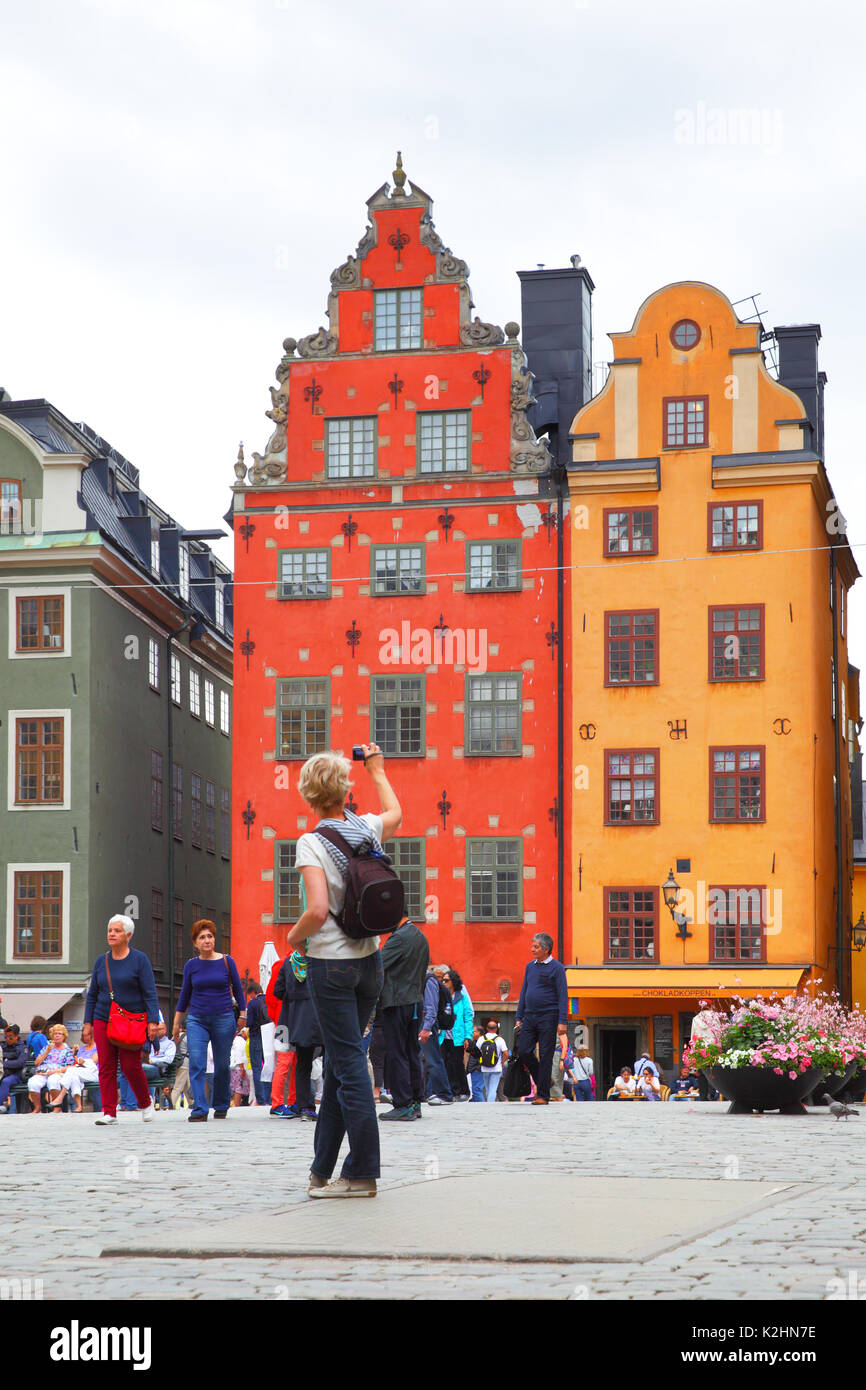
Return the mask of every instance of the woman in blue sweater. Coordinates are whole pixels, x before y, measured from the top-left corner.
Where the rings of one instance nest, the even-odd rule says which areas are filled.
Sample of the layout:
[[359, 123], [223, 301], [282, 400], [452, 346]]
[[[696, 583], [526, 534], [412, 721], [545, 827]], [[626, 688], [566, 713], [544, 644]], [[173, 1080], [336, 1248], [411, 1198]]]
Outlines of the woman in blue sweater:
[[173, 1027], [173, 1037], [177, 1043], [185, 1014], [189, 1059], [189, 1073], [195, 1104], [189, 1118], [190, 1122], [207, 1122], [209, 1109], [205, 1087], [205, 1078], [208, 1042], [212, 1044], [214, 1069], [213, 1102], [215, 1119], [226, 1119], [230, 1100], [230, 1054], [237, 1027], [232, 1000], [233, 994], [240, 1011], [239, 1024], [245, 1023], [245, 1005], [239, 973], [234, 960], [215, 951], [216, 934], [213, 922], [203, 918], [193, 925], [191, 937], [199, 956], [186, 962]]
[[100, 1087], [103, 1113], [95, 1122], [99, 1125], [115, 1125], [118, 1098], [117, 1075], [118, 1060], [136, 1099], [144, 1121], [150, 1121], [154, 1114], [149, 1087], [142, 1068], [140, 1049], [118, 1048], [108, 1040], [108, 1023], [112, 997], [118, 1005], [129, 1012], [146, 1014], [148, 1022], [157, 1023], [160, 1017], [155, 984], [151, 963], [144, 953], [131, 947], [130, 943], [135, 927], [134, 919], [118, 914], [109, 921], [107, 931], [108, 952], [98, 957], [94, 965], [84, 1011], [84, 1022], [92, 1024], [97, 1047]]

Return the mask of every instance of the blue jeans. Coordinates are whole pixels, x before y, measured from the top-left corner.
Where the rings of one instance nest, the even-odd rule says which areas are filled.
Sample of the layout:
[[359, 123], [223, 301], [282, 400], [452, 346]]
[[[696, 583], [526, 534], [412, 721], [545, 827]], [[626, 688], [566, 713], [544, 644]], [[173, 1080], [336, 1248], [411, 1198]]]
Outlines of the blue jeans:
[[438, 1041], [438, 1032], [435, 1028], [427, 1040], [420, 1043], [421, 1051], [424, 1062], [426, 1075], [426, 1089], [425, 1093], [428, 1100], [433, 1094], [447, 1099], [453, 1098], [452, 1091]]
[[255, 1038], [251, 1035], [249, 1039], [249, 1048], [253, 1083], [256, 1101], [260, 1105], [270, 1106], [270, 1088], [268, 1084], [261, 1081], [261, 1073], [264, 1062], [264, 1055], [261, 1037]]
[[121, 1071], [118, 1078], [119, 1084], [120, 1107], [124, 1110], [136, 1110], [138, 1107], [136, 1099], [128, 1082], [124, 1074]]
[[593, 1102], [594, 1098], [592, 1091], [591, 1083], [589, 1079], [582, 1079], [574, 1083], [574, 1093], [575, 1101]]
[[495, 1102], [497, 1098], [497, 1092], [502, 1076], [502, 1070], [486, 1073], [482, 1073], [485, 1093], [484, 1098], [487, 1102]]
[[194, 1098], [193, 1114], [208, 1116], [208, 1101], [205, 1086], [205, 1078], [208, 1041], [212, 1044], [214, 1062], [212, 1107], [217, 1111], [228, 1110], [230, 1101], [230, 1069], [229, 1062], [232, 1043], [236, 1033], [236, 1023], [233, 1010], [218, 1014], [204, 1015], [188, 1014], [186, 1023], [189, 1052], [189, 1075]]
[[381, 955], [378, 951], [362, 958], [327, 958], [307, 957], [307, 983], [324, 1044], [324, 1085], [315, 1134], [315, 1149], [311, 1172], [328, 1180], [333, 1175], [343, 1138], [348, 1136], [350, 1150], [342, 1165], [341, 1177], [375, 1179], [380, 1176], [379, 1130], [362, 1035], [381, 992], [383, 977]]
[[483, 1102], [485, 1099], [484, 1077], [480, 1070], [468, 1073], [471, 1089], [471, 1102]]

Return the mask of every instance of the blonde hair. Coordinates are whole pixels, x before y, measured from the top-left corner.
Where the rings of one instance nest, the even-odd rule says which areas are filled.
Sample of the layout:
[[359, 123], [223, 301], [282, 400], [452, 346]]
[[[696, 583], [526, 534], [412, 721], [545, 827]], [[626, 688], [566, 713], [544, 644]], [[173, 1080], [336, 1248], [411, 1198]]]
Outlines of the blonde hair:
[[301, 769], [298, 782], [298, 789], [304, 801], [314, 810], [320, 813], [344, 802], [351, 786], [349, 775], [352, 766], [344, 756], [330, 752], [322, 752], [314, 755], [305, 762]]
[[69, 1034], [67, 1028], [61, 1023], [55, 1023], [47, 1026], [46, 1031], [50, 1039], [57, 1028], [62, 1030], [64, 1037], [64, 1041], [68, 1041]]

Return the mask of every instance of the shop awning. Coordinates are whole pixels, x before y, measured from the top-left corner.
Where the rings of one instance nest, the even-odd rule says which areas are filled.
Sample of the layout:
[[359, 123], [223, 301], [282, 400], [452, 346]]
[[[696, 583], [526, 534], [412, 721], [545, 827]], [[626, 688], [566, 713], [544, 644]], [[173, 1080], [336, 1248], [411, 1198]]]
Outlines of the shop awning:
[[47, 988], [40, 990], [34, 990], [17, 987], [0, 987], [0, 1012], [9, 1024], [16, 1023], [23, 1032], [29, 1031], [30, 1020], [39, 1014], [49, 1020], [55, 1015], [61, 1012], [72, 999], [84, 994], [84, 985], [76, 989], [67, 986], [62, 988]]
[[791, 966], [748, 968], [741, 967], [718, 968], [707, 967], [660, 969], [655, 967], [630, 969], [575, 967], [566, 968], [569, 995], [579, 999], [622, 998], [681, 998], [685, 999], [720, 998], [770, 993], [788, 993], [796, 990], [804, 974], [810, 966]]

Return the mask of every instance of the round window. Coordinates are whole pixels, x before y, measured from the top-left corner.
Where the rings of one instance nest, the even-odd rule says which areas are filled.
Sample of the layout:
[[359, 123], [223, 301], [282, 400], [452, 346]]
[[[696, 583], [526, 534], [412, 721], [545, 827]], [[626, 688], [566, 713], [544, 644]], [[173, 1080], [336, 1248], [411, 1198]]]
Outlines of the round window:
[[671, 331], [671, 340], [676, 347], [686, 350], [693, 348], [701, 338], [701, 331], [697, 323], [687, 318], [676, 322]]

